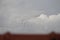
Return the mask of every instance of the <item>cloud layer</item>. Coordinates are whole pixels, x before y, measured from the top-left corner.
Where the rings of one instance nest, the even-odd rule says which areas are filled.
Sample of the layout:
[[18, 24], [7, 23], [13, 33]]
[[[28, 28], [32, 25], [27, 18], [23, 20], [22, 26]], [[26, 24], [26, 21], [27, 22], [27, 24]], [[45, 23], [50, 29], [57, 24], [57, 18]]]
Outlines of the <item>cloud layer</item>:
[[[44, 33], [49, 33], [53, 31], [55, 31], [55, 32], [60, 32], [60, 18], [59, 17], [60, 17], [60, 13], [57, 13], [57, 15], [46, 15], [49, 14], [49, 12], [48, 13], [45, 11], [45, 9], [50, 9], [51, 8], [52, 9], [53, 8], [53, 9], [56, 8], [56, 9], [59, 9], [60, 7], [59, 8], [57, 8], [53, 6], [53, 7], [52, 6], [51, 4], [48, 4], [48, 0], [45, 1], [41, 1], [41, 0], [33, 0], [33, 1], [32, 0], [25, 0], [25, 1], [24, 0], [18, 0], [19, 2], [17, 2], [18, 5], [16, 5], [15, 1], [16, 2], [16, 0], [14, 1], [14, 0], [10, 0], [8, 1], [8, 0], [5, 0], [5, 1], [3, 0], [1, 1], [1, 4], [0, 4], [1, 7], [0, 7], [0, 34], [5, 33], [5, 32], [11, 32], [11, 33], [26, 33], [27, 34], [28, 33], [29, 34], [30, 33], [30, 34], [37, 33], [38, 34], [42, 33], [43, 35]], [[56, 3], [56, 0], [55, 1], [49, 1], [49, 2], [52, 2], [52, 4], [54, 5], [54, 3]], [[37, 9], [41, 8], [44, 9], [43, 11], [40, 11], [40, 10], [36, 10]], [[58, 7], [58, 5], [55, 5], [56, 6]], [[31, 4], [31, 2], [33, 3]], [[40, 6], [38, 6], [40, 4]], [[47, 5], [49, 5], [48, 7]], [[21, 2], [21, 1], [23, 1]], [[40, 3], [41, 2], [41, 4]], [[53, 2], [55, 2], [53, 3]], [[45, 3], [47, 3], [45, 4]], [[41, 4], [43, 4], [41, 5]], [[17, 7], [17, 6], [19, 6]], [[59, 1], [59, 0], [58, 0]], [[35, 5], [36, 4], [36, 5]], [[38, 5], [37, 4], [38, 4]], [[51, 7], [50, 7], [51, 6]], [[52, 8], [51, 7], [52, 7]], [[35, 9], [35, 10], [34, 10]], [[58, 11], [58, 10], [57, 11]], [[54, 14], [55, 14], [55, 13]]]
[[[34, 33], [38, 33], [36, 34], [43, 33], [41, 34], [48, 33], [49, 33], [53, 31], [58, 32], [60, 32], [60, 17], [59, 19], [60, 15], [60, 14], [56, 15], [52, 15], [48, 16], [43, 13], [39, 13], [41, 14], [36, 16], [37, 15], [30, 15], [30, 13], [34, 13], [33, 14], [35, 13], [36, 14], [40, 12], [36, 11], [38, 12], [34, 11], [36, 12], [32, 11], [34, 12], [31, 11], [26, 13], [26, 11], [25, 9], [25, 12], [21, 12], [21, 13], [25, 13], [24, 15], [21, 14], [20, 16], [19, 13], [16, 13], [10, 14], [9, 18], [7, 13], [6, 16], [0, 16], [3, 17], [2, 21], [0, 21], [1, 22], [3, 23], [0, 25], [0, 33], [8, 32], [8, 31], [12, 33], [29, 33], [27, 34], [32, 33], [33, 34]], [[29, 13], [29, 14], [28, 15], [28, 13]], [[4, 20], [3, 21], [3, 19], [4, 19]]]

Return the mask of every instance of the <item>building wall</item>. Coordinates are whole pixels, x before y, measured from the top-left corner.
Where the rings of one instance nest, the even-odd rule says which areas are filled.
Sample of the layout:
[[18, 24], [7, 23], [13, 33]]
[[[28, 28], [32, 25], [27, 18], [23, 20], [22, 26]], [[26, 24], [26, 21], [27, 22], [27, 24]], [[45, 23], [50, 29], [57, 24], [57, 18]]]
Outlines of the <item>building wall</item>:
[[[50, 33], [52, 34], [45, 34], [33, 35], [27, 35], [19, 34], [15, 34], [5, 33], [7, 34], [0, 35], [0, 40], [51, 40], [57, 39], [55, 40], [60, 40], [60, 34]], [[53, 38], [54, 38], [55, 39], [53, 39]]]

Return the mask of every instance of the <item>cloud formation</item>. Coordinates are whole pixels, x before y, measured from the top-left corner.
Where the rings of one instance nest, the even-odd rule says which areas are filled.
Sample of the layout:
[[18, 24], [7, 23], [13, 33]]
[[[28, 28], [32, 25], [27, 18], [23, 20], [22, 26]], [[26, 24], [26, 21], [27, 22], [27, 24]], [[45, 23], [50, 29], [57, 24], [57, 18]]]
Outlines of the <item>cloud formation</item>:
[[[55, 32], [60, 32], [60, 18], [59, 17], [60, 17], [60, 13], [57, 13], [57, 15], [46, 15], [49, 14], [49, 12], [48, 13], [44, 10], [43, 11], [40, 11], [40, 10], [34, 10], [36, 8], [36, 9], [39, 9], [39, 8], [45, 9], [46, 8], [46, 9], [50, 9], [51, 7], [50, 6], [53, 6], [49, 4], [50, 6], [47, 7], [47, 5], [46, 4], [48, 4], [47, 2], [47, 0], [46, 1], [43, 1], [41, 2], [41, 0], [40, 0], [40, 2], [38, 2], [39, 0], [34, 0], [33, 1], [32, 0], [30, 1], [30, 0], [26, 0], [24, 1], [24, 0], [19, 0], [20, 1], [20, 3], [17, 3], [18, 5], [16, 5], [16, 3], [15, 4], [16, 0], [15, 1], [14, 0], [9, 0], [10, 1], [6, 0], [5, 1], [3, 0], [3, 1], [2, 0], [0, 5], [2, 6], [0, 7], [0, 34], [5, 33], [5, 32], [11, 32], [11, 33], [28, 33], [29, 34], [29, 33], [36, 33], [39, 34], [42, 33], [43, 35], [44, 33], [49, 33], [53, 31], [55, 31]], [[42, 5], [40, 4], [40, 6], [38, 7], [38, 5], [37, 4], [39, 4], [41, 2], [42, 3]], [[52, 2], [52, 5], [54, 1]], [[31, 4], [31, 2], [33, 3]], [[52, 7], [53, 9], [55, 9]], [[45, 2], [45, 3], [42, 2]], [[21, 1], [23, 1], [21, 2]], [[30, 8], [32, 8], [30, 9]], [[38, 3], [37, 2], [38, 2]], [[46, 3], [46, 4], [45, 3]], [[36, 5], [35, 5], [36, 4]], [[56, 5], [55, 5], [56, 6]], [[18, 7], [17, 7], [18, 6]], [[42, 6], [43, 6], [43, 7]], [[57, 6], [58, 7], [58, 6]], [[56, 7], [55, 7], [56, 8]], [[60, 7], [59, 7], [60, 8]], [[45, 14], [46, 13], [46, 14]]]
[[[14, 14], [16, 13], [11, 14], [8, 18], [8, 16], [6, 13], [7, 16], [5, 16], [3, 21], [5, 21], [1, 24], [3, 25], [0, 25], [1, 26], [3, 27], [0, 27], [0, 31], [1, 29], [0, 33], [3, 33], [8, 31], [12, 33], [27, 33], [25, 34], [29, 33], [27, 34], [31, 33], [33, 34], [34, 33], [38, 33], [36, 34], [43, 33], [41, 34], [48, 33], [49, 33], [53, 31], [58, 32], [60, 32], [60, 28], [59, 30], [60, 26], [60, 17], [59, 19], [60, 15], [60, 14], [56, 15], [50, 15], [50, 16], [43, 14], [45, 13], [40, 13], [40, 15], [36, 16], [35, 14], [34, 16], [26, 13], [24, 12], [26, 14], [22, 15], [19, 15], [19, 13], [17, 14], [18, 13]], [[29, 13], [33, 13], [34, 14], [35, 13], [36, 15], [36, 11], [34, 12], [30, 11]], [[26, 11], [26, 10], [25, 9], [25, 11]], [[22, 13], [22, 12], [21, 11], [21, 13]], [[2, 17], [3, 17], [3, 16], [2, 15]], [[7, 19], [6, 20], [6, 18], [7, 18]]]
[[[48, 30], [52, 31], [59, 32], [60, 30], [59, 31], [60, 25], [60, 17], [59, 19], [60, 15], [60, 14], [56, 15], [51, 15], [49, 16], [42, 14], [41, 15], [35, 18], [32, 18], [28, 20], [28, 22], [33, 23], [39, 25], [39, 27], [46, 29], [44, 31], [46, 30], [47, 33]], [[37, 27], [38, 27], [38, 26], [37, 25]]]

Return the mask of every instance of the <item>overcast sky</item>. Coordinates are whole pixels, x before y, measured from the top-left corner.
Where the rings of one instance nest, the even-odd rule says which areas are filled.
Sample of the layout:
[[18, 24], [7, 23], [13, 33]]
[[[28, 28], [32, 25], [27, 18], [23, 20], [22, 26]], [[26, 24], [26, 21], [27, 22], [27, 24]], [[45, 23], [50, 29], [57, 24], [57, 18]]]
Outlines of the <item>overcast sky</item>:
[[44, 34], [45, 33], [49, 33], [53, 31], [58, 32], [60, 32], [60, 17], [59, 19], [60, 15], [60, 0], [0, 0], [0, 32], [1, 34], [9, 31], [9, 32], [14, 33], [29, 33], [27, 34], [32, 33], [39, 33], [40, 35], [40, 33]]

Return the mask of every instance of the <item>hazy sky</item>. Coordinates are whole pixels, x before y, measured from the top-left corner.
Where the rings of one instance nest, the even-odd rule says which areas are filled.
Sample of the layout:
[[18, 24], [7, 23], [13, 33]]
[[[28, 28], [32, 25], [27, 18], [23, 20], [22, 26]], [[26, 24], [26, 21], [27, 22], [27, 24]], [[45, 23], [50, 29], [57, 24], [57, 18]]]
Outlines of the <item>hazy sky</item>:
[[60, 0], [0, 0], [0, 33], [4, 33], [8, 31], [12, 33], [44, 33], [42, 34], [47, 33], [49, 33], [53, 31], [58, 32], [60, 32], [60, 17], [59, 19], [60, 15]]

